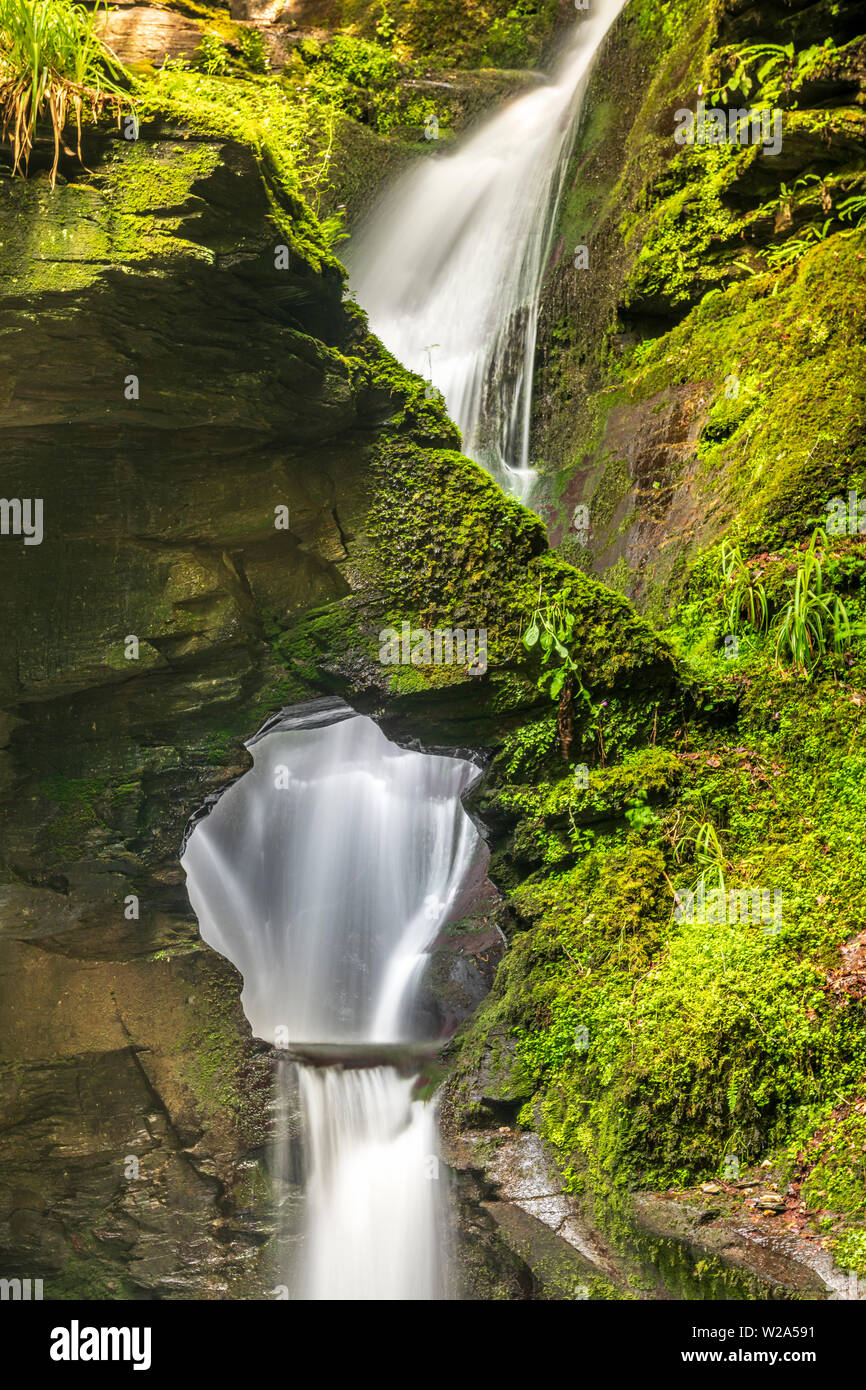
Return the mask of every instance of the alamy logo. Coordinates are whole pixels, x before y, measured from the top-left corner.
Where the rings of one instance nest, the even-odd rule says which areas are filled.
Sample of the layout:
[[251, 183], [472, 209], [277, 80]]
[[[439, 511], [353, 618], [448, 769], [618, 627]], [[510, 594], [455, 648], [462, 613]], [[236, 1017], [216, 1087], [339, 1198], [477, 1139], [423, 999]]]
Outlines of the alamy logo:
[[866, 497], [859, 498], [856, 489], [848, 489], [847, 500], [842, 497], [835, 497], [826, 504], [827, 518], [826, 528], [828, 535], [847, 535], [866, 534]]
[[0, 1301], [29, 1301], [33, 1300], [38, 1301], [43, 1299], [43, 1279], [0, 1278]]
[[407, 665], [459, 665], [468, 667], [471, 674], [484, 674], [487, 669], [487, 629], [411, 629], [409, 622], [404, 622], [399, 633], [393, 628], [387, 628], [379, 632], [379, 660], [384, 665], [400, 664]]
[[724, 890], [719, 888], [706, 891], [702, 882], [695, 890], [680, 890], [675, 893], [675, 919], [679, 922], [702, 925], [709, 924], [764, 923], [779, 927], [782, 921], [783, 894], [780, 890], [742, 889]]
[[777, 156], [782, 148], [782, 112], [778, 110], [733, 109], [707, 108], [703, 100], [699, 98], [695, 113], [686, 108], [679, 108], [673, 115], [677, 126], [674, 133], [675, 142], [682, 145], [691, 144], [719, 145], [724, 143], [761, 144], [766, 155]]
[[0, 503], [0, 535], [23, 535], [25, 545], [40, 545], [43, 538], [43, 499], [11, 499], [1, 498]]
[[80, 1326], [78, 1320], [73, 1319], [69, 1327], [56, 1326], [51, 1333], [50, 1358], [55, 1361], [132, 1361], [134, 1370], [148, 1370], [151, 1365], [151, 1350], [152, 1330], [148, 1327], [108, 1327]]

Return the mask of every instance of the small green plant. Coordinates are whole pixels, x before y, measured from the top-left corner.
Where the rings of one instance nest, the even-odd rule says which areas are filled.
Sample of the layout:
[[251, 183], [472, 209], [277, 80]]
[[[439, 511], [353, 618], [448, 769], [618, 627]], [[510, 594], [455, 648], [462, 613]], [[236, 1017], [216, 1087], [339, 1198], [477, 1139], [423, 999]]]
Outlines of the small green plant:
[[558, 700], [568, 677], [572, 677], [582, 692], [583, 688], [579, 678], [579, 668], [570, 653], [568, 643], [572, 640], [574, 625], [574, 616], [559, 596], [542, 604], [539, 591], [539, 601], [522, 636], [523, 646], [529, 651], [539, 645], [542, 653], [542, 673], [538, 681], [539, 688], [543, 690], [548, 686], [551, 699]]
[[695, 815], [684, 816], [679, 810], [666, 832], [678, 865], [682, 863], [684, 852], [688, 851], [691, 858], [698, 871], [698, 876], [693, 886], [693, 892], [700, 886], [706, 888], [709, 883], [724, 892], [727, 863], [715, 825], [709, 815], [707, 806], [701, 803]]
[[779, 212], [786, 214], [790, 221], [792, 215], [794, 202], [798, 189], [807, 188], [817, 183], [823, 185], [820, 175], [812, 173], [799, 178], [790, 186], [784, 180], [780, 184], [779, 192], [775, 203], [771, 207], [775, 206]]
[[742, 632], [744, 625], [760, 633], [768, 625], [769, 609], [766, 591], [758, 573], [744, 559], [739, 544], [735, 545], [726, 540], [722, 543], [720, 560], [724, 583], [724, 594], [727, 620], [732, 633]]
[[338, 209], [337, 211], [320, 219], [320, 228], [323, 240], [329, 249], [333, 249], [348, 238], [350, 234], [346, 229], [345, 220], [345, 209]]
[[14, 172], [27, 174], [37, 122], [47, 113], [53, 126], [54, 156], [50, 177], [52, 188], [56, 179], [64, 127], [73, 119], [77, 130], [77, 155], [81, 159], [82, 122], [88, 117], [95, 122], [106, 109], [114, 110], [118, 119], [128, 99], [122, 86], [123, 66], [97, 33], [99, 7], [92, 13], [70, 0], [0, 0], [0, 126], [3, 140], [11, 140]]
[[253, 73], [262, 74], [267, 73], [269, 66], [269, 60], [265, 43], [262, 33], [258, 29], [243, 30], [240, 40], [240, 46], [242, 59], [247, 68]]
[[393, 51], [381, 44], [338, 33], [331, 41], [314, 52], [302, 52], [301, 56], [309, 71], [308, 86], [317, 101], [343, 111], [354, 119], [371, 125], [381, 134], [387, 134], [397, 117], [399, 108], [398, 85], [402, 68]]
[[590, 697], [580, 678], [579, 667], [568, 647], [573, 638], [575, 619], [566, 602], [560, 595], [542, 602], [540, 587], [539, 596], [522, 636], [523, 645], [528, 651], [540, 646], [542, 654], [542, 670], [537, 681], [539, 690], [548, 692], [552, 700], [558, 703], [558, 732], [564, 760], [568, 761], [574, 728], [574, 702], [576, 697], [591, 713], [597, 713], [591, 703]]
[[[731, 76], [718, 88], [709, 94], [709, 101], [714, 104], [727, 101], [732, 93], [741, 93], [746, 97], [755, 85], [761, 86], [776, 70], [783, 72], [789, 82], [794, 70], [795, 58], [794, 45], [790, 43], [786, 45], [770, 44], [751, 45], [740, 50], [735, 56], [735, 65]], [[763, 60], [754, 80], [747, 70], [759, 60]]]
[[736, 94], [748, 95], [758, 91], [765, 102], [772, 103], [784, 98], [789, 99], [794, 86], [819, 74], [827, 59], [836, 52], [832, 40], [827, 39], [820, 45], [816, 44], [797, 53], [792, 42], [784, 45], [770, 43], [751, 45], [743, 48], [732, 55], [733, 70], [717, 89], [709, 93], [709, 102], [724, 104]]
[[376, 41], [385, 48], [392, 48], [396, 34], [396, 24], [388, 9], [387, 4], [383, 3], [381, 16], [376, 26], [375, 33]]
[[230, 56], [225, 45], [217, 35], [205, 32], [202, 37], [194, 56], [195, 65], [210, 76], [223, 76], [228, 74], [231, 68]]
[[647, 791], [643, 788], [638, 794], [636, 800], [625, 808], [624, 815], [631, 829], [636, 832], [640, 832], [658, 823], [660, 818], [653, 810], [650, 804]]
[[833, 218], [828, 218], [822, 225], [812, 222], [805, 225], [797, 238], [790, 238], [777, 247], [771, 247], [762, 253], [770, 270], [776, 272], [794, 264], [809, 250], [827, 237]]
[[866, 193], [856, 193], [846, 198], [838, 204], [837, 211], [840, 219], [854, 223], [851, 228], [841, 234], [846, 237], [850, 237], [866, 223]]
[[789, 585], [791, 597], [779, 613], [776, 626], [776, 663], [781, 667], [786, 653], [795, 668], [810, 678], [821, 657], [831, 648], [837, 656], [844, 651], [854, 633], [842, 598], [824, 591], [824, 566], [828, 543], [824, 529], [817, 527]]

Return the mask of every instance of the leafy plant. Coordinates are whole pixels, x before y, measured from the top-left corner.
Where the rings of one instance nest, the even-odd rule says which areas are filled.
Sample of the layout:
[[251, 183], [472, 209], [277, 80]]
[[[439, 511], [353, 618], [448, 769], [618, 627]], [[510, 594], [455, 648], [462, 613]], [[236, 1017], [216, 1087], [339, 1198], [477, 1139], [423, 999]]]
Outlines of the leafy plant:
[[793, 86], [812, 77], [821, 70], [827, 58], [836, 51], [832, 39], [827, 39], [820, 45], [814, 45], [796, 54], [793, 42], [784, 45], [769, 43], [751, 45], [741, 49], [732, 55], [734, 64], [732, 74], [708, 96], [711, 103], [724, 103], [740, 92], [745, 98], [754, 90], [760, 90], [762, 98], [770, 104], [789, 94]]
[[217, 35], [210, 33], [204, 33], [194, 55], [195, 65], [210, 76], [223, 76], [228, 74], [231, 68], [230, 56], [225, 45]]
[[579, 676], [579, 668], [570, 653], [567, 644], [571, 641], [574, 627], [574, 616], [559, 596], [542, 604], [537, 604], [522, 637], [523, 645], [530, 651], [538, 645], [541, 649], [543, 670], [538, 682], [539, 688], [544, 690], [549, 681], [549, 692], [551, 699], [558, 700], [569, 675], [576, 681], [579, 689], [583, 691]]
[[721, 549], [721, 567], [725, 584], [726, 612], [731, 633], [742, 631], [744, 623], [758, 633], [768, 625], [769, 608], [766, 590], [759, 576], [743, 557], [739, 544], [733, 545], [725, 539]]
[[833, 219], [829, 218], [821, 226], [813, 222], [805, 225], [800, 236], [788, 239], [779, 246], [767, 249], [763, 254], [769, 268], [774, 272], [788, 267], [793, 264], [815, 245], [826, 238]]
[[[837, 213], [842, 220], [854, 223], [853, 227], [841, 234], [846, 237], [852, 236], [866, 222], [866, 193], [858, 193], [848, 197], [838, 204]], [[855, 183], [860, 181], [855, 179]], [[849, 184], [849, 188], [853, 185]]]
[[823, 528], [817, 528], [789, 586], [791, 590], [791, 597], [779, 614], [777, 622], [776, 661], [781, 666], [782, 651], [787, 651], [794, 667], [809, 677], [821, 657], [830, 647], [839, 656], [854, 634], [845, 605], [839, 596], [824, 591], [824, 564], [828, 541]]
[[56, 180], [63, 132], [68, 120], [74, 119], [77, 131], [77, 155], [81, 158], [82, 121], [88, 116], [95, 122], [106, 108], [116, 111], [118, 119], [128, 99], [121, 84], [124, 74], [121, 63], [97, 33], [98, 8], [92, 13], [70, 0], [0, 0], [0, 122], [3, 139], [11, 139], [14, 172], [27, 173], [37, 121], [47, 112], [51, 120], [54, 139], [54, 158], [50, 175], [52, 188]]
[[356, 120], [372, 125], [380, 134], [387, 134], [397, 117], [399, 108], [398, 84], [401, 72], [400, 63], [392, 51], [381, 44], [339, 33], [323, 48], [300, 54], [309, 70], [308, 84], [317, 101], [331, 104]]
[[573, 734], [575, 696], [593, 713], [598, 715], [580, 678], [579, 667], [569, 648], [573, 635], [575, 619], [565, 600], [559, 595], [542, 603], [539, 588], [539, 598], [522, 635], [523, 645], [528, 651], [540, 646], [542, 654], [542, 670], [537, 682], [538, 688], [543, 691], [547, 689], [551, 699], [558, 702], [558, 731], [563, 757], [568, 760]]
[[387, 48], [392, 47], [396, 36], [396, 24], [388, 9], [387, 4], [383, 2], [381, 16], [377, 23], [375, 30], [376, 42]]
[[679, 828], [679, 814], [669, 835], [674, 846], [675, 856], [680, 863], [684, 849], [690, 848], [695, 865], [699, 871], [694, 887], [702, 885], [706, 888], [708, 882], [714, 882], [714, 886], [725, 892], [725, 874], [727, 863], [714, 823], [702, 811], [702, 818], [694, 817]]
[[[786, 45], [770, 44], [751, 45], [738, 51], [735, 57], [735, 65], [731, 76], [718, 88], [709, 94], [709, 99], [712, 103], [725, 102], [731, 93], [741, 93], [746, 97], [756, 83], [760, 85], [777, 69], [784, 69], [789, 81], [793, 72], [795, 60], [794, 44], [790, 43]], [[762, 58], [763, 60], [754, 80], [748, 69]]]
[[637, 796], [636, 800], [625, 808], [624, 815], [632, 831], [640, 832], [657, 823], [660, 818], [653, 810], [650, 804], [647, 791], [643, 788]]
[[267, 73], [269, 66], [269, 60], [265, 43], [262, 33], [258, 29], [243, 30], [240, 39], [240, 47], [243, 62], [251, 72], [262, 74]]

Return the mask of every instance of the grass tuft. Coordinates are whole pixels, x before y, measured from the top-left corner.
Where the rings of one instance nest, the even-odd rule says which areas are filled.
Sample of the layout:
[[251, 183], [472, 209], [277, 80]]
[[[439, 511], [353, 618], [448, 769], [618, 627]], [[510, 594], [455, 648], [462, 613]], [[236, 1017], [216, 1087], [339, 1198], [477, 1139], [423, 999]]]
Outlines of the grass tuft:
[[80, 160], [82, 123], [86, 116], [95, 121], [107, 107], [119, 115], [127, 98], [121, 84], [123, 66], [97, 33], [98, 8], [93, 14], [69, 0], [0, 0], [0, 124], [3, 139], [11, 142], [14, 172], [26, 174], [38, 121], [47, 112], [53, 126], [54, 158], [50, 176], [52, 187], [56, 179], [64, 128], [70, 119], [76, 123], [77, 153]]

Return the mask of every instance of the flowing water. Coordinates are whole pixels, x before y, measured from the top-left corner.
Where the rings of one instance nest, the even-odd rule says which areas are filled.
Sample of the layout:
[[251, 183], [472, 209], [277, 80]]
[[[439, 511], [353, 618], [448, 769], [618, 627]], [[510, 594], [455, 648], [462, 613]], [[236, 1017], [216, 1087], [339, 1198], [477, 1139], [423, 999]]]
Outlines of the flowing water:
[[[408, 1043], [419, 1036], [418, 994], [426, 950], [448, 918], [483, 846], [460, 801], [476, 773], [464, 760], [411, 753], [389, 744], [373, 722], [327, 700], [291, 713], [250, 743], [255, 767], [224, 794], [191, 834], [183, 857], [189, 893], [204, 939], [236, 964], [244, 978], [243, 1005], [256, 1035], [304, 1058], [297, 1067], [306, 1153], [306, 1227], [301, 1266], [291, 1277], [292, 1295], [309, 1299], [428, 1299], [448, 1296], [447, 1234], [436, 1150], [436, 1108], [413, 1099], [414, 1077], [382, 1060], [382, 1045]], [[562, 182], [593, 57], [624, 0], [593, 0], [594, 12], [576, 27], [555, 79], [511, 102], [453, 153], [425, 160], [394, 187], [350, 249], [351, 282], [375, 332], [407, 367], [432, 375], [463, 435], [465, 449], [524, 500], [530, 494], [529, 426], [540, 285], [551, 246]], [[315, 1045], [346, 1049], [342, 1065], [310, 1064]], [[290, 1104], [285, 1083], [294, 1062], [281, 1062], [283, 1114]]]
[[443, 1181], [439, 1179], [435, 1105], [411, 1099], [415, 1080], [391, 1065], [354, 1065], [368, 1047], [417, 1040], [419, 1025], [414, 1009], [428, 945], [446, 921], [483, 846], [460, 801], [477, 772], [464, 760], [408, 752], [389, 743], [374, 722], [326, 701], [291, 714], [250, 744], [255, 766], [226, 792], [190, 835], [183, 859], [189, 894], [204, 940], [234, 962], [244, 978], [242, 1001], [255, 1035], [286, 1049], [305, 1044], [343, 1045], [354, 1060], [351, 1068], [303, 1065], [298, 1068], [307, 1160], [306, 1225], [302, 1264], [291, 1280], [294, 1296], [312, 1299], [427, 1299], [448, 1296]]
[[391, 188], [345, 253], [352, 287], [375, 332], [403, 365], [428, 377], [443, 394], [449, 413], [462, 432], [464, 451], [486, 467], [506, 490], [530, 501], [534, 477], [529, 455], [533, 373], [541, 283], [550, 252], [565, 170], [578, 125], [585, 86], [596, 52], [625, 0], [592, 0], [592, 11], [575, 26], [554, 79], [512, 101], [451, 153], [424, 159]]

